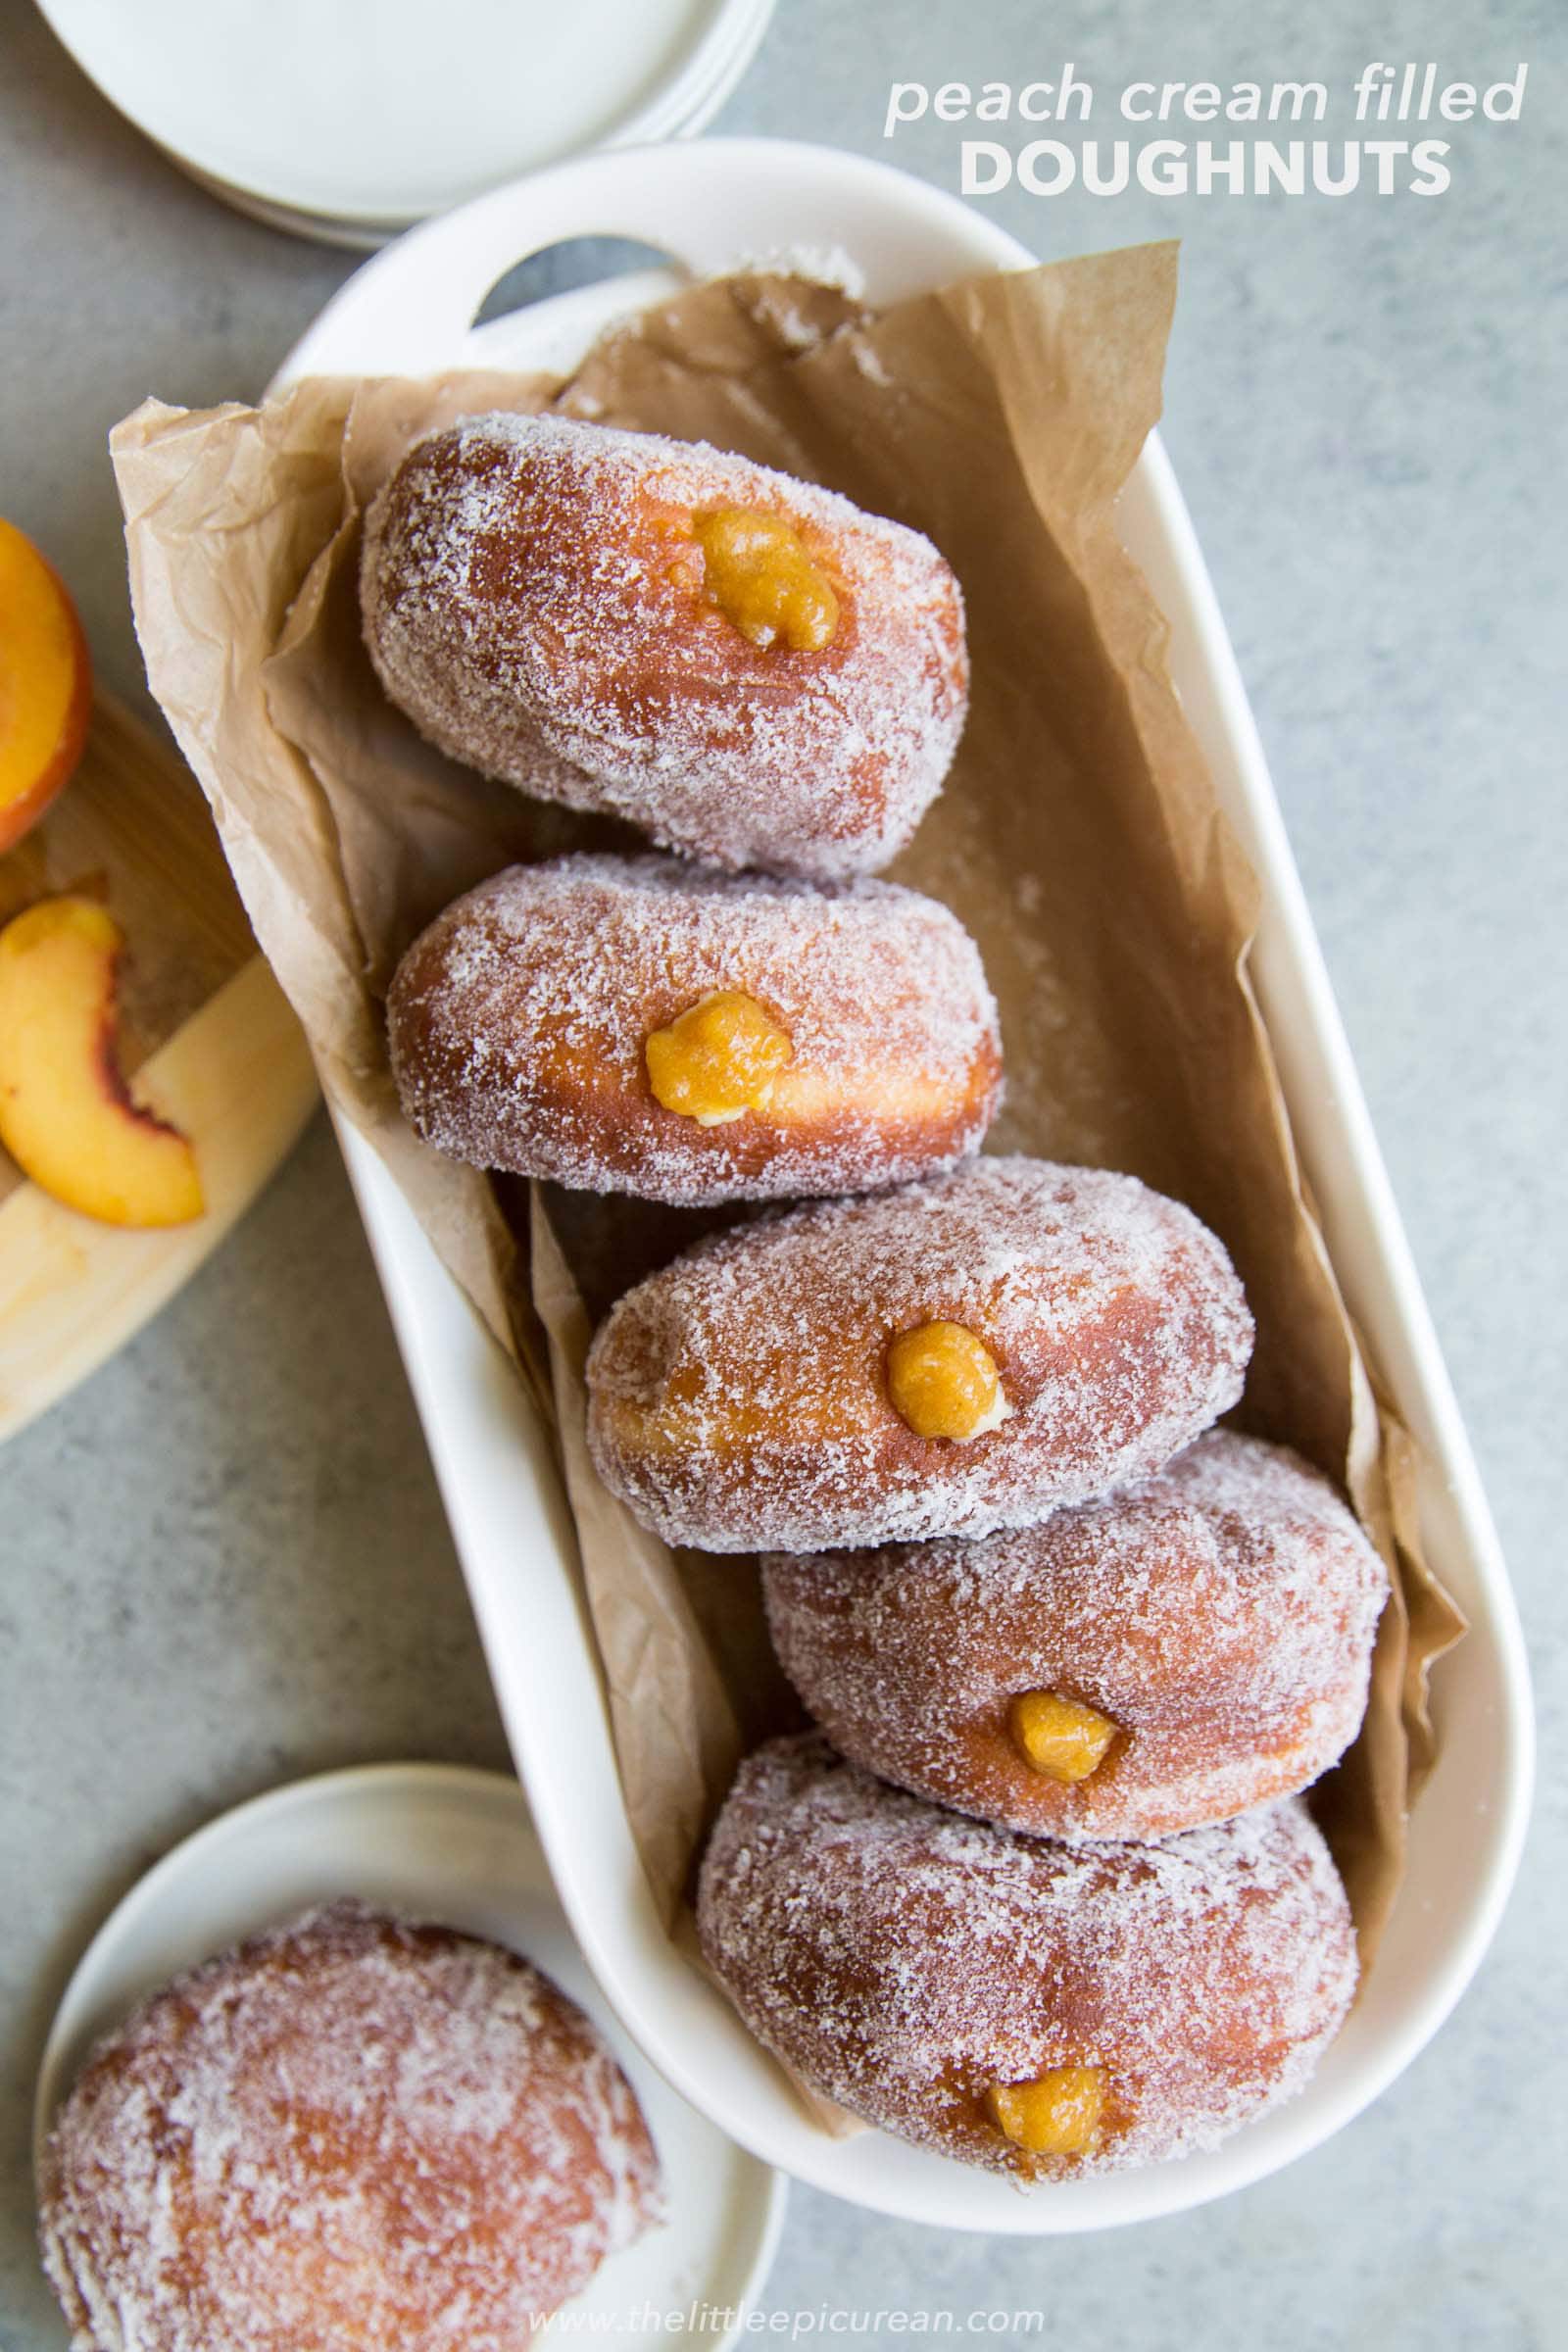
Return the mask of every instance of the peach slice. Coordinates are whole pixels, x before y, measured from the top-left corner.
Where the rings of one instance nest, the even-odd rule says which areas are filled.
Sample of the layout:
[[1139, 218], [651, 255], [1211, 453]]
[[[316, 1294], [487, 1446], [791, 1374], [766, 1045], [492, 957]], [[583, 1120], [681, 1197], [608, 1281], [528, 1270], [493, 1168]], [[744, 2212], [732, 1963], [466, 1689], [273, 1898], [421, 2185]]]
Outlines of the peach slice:
[[13, 525], [0, 518], [0, 853], [12, 847], [40, 815], [75, 770], [83, 749], [91, 713], [91, 670], [85, 640], [74, 606], [65, 587], [37, 548]]
[[118, 923], [96, 900], [65, 895], [37, 903], [0, 930], [0, 1139], [26, 1176], [61, 1202], [107, 1223], [140, 1227], [179, 1225], [201, 1215], [205, 1202], [190, 1142], [130, 1098], [114, 1049], [118, 969], [124, 942]]

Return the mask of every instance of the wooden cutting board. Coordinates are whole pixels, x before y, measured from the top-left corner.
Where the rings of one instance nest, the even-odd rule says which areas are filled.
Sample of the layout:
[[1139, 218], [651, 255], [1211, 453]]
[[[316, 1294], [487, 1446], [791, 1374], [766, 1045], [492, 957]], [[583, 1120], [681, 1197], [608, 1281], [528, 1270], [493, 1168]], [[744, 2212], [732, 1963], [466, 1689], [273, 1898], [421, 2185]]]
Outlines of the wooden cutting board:
[[74, 778], [37, 826], [0, 859], [0, 924], [38, 898], [69, 891], [101, 897], [127, 939], [119, 1008], [122, 1061], [136, 1096], [186, 1132], [195, 1147], [207, 1206], [204, 1215], [186, 1226], [140, 1232], [100, 1224], [49, 1199], [0, 1151], [0, 1442], [83, 1379], [146, 1323], [220, 1244], [288, 1152], [318, 1100], [315, 1073], [302, 1031], [255, 945], [199, 787], [180, 760], [112, 698], [99, 693], [84, 760]]

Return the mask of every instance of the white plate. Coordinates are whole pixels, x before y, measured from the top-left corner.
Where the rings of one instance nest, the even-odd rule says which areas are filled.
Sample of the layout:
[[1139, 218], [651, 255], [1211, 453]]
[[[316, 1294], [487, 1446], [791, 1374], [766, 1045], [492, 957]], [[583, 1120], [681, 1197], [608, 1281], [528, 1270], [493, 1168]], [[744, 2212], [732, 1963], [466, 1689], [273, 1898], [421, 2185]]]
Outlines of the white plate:
[[207, 188], [273, 225], [340, 244], [374, 245], [416, 220], [579, 150], [688, 135], [706, 125], [741, 78], [763, 35], [774, 0], [598, 0], [598, 6], [543, 6], [519, 0], [220, 0], [217, 12], [203, 0], [38, 0], [56, 34], [106, 97]]
[[[637, 1862], [620, 1797], [590, 1630], [577, 1587], [571, 1527], [549, 1449], [523, 1391], [445, 1272], [377, 1156], [351, 1129], [339, 1131], [453, 1527], [514, 1754], [562, 1898], [590, 1965], [628, 2029], [670, 2080], [743, 2144], [802, 2179], [881, 2212], [941, 2225], [1043, 2235], [1111, 2226], [1184, 2209], [1253, 2181], [1324, 2140], [1369, 2103], [1421, 2049], [1459, 1996], [1493, 1934], [1515, 1870], [1529, 1801], [1533, 1735], [1523, 1647], [1506, 1574], [1369, 1123], [1225, 629], [1168, 461], [1152, 435], [1119, 508], [1122, 532], [1171, 621], [1171, 666], [1228, 812], [1260, 876], [1262, 906], [1252, 971], [1335, 1270], [1385, 1387], [1421, 1446], [1420, 1517], [1433, 1563], [1472, 1621], [1470, 1637], [1437, 1668], [1433, 1699], [1444, 1749], [1411, 1824], [1407, 1878], [1363, 1999], [1305, 2094], [1209, 2156], [1018, 2196], [1005, 2182], [872, 2133], [837, 2142], [814, 2128], [726, 2004], [665, 1938]], [[875, 301], [897, 300], [980, 269], [1026, 267], [1032, 257], [974, 211], [885, 167], [825, 150], [751, 140], [588, 158], [493, 195], [415, 233], [365, 267], [322, 314], [279, 374], [426, 372], [465, 364], [562, 365], [651, 279], [574, 294], [470, 331], [482, 296], [509, 266], [557, 240], [589, 233], [640, 237], [703, 275], [790, 241], [807, 250], [848, 249]]]
[[38, 2082], [34, 2117], [35, 2153], [93, 2041], [170, 1978], [254, 1932], [344, 1893], [493, 1939], [531, 1958], [578, 2001], [604, 2031], [635, 2086], [661, 2157], [670, 2207], [668, 2222], [609, 2261], [567, 2308], [589, 2332], [623, 2333], [646, 2305], [673, 2314], [697, 2303], [737, 2313], [714, 2352], [735, 2342], [770, 2265], [782, 2225], [786, 2188], [780, 2177], [742, 2152], [668, 2088], [622, 2033], [591, 1978], [562, 1914], [519, 1788], [502, 1775], [441, 1765], [394, 1764], [332, 1773], [285, 1787], [223, 1815], [174, 1848], [129, 1891], [100, 1930], [72, 1978], [49, 2035]]

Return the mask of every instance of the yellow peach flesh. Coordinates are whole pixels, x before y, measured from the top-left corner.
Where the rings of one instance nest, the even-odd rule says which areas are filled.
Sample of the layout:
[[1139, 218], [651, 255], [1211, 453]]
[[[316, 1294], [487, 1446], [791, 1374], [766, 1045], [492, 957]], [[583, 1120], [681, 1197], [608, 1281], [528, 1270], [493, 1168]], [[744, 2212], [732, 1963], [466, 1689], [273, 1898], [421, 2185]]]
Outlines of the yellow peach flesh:
[[101, 904], [70, 895], [40, 902], [0, 930], [0, 1141], [26, 1176], [60, 1201], [103, 1222], [138, 1228], [181, 1224], [201, 1214], [205, 1203], [189, 1141], [130, 1101], [114, 1051], [116, 972], [123, 942], [118, 925]]
[[0, 852], [17, 842], [69, 780], [79, 760], [90, 716], [91, 685], [87, 650], [74, 607], [62, 583], [37, 549], [14, 526], [0, 519]]

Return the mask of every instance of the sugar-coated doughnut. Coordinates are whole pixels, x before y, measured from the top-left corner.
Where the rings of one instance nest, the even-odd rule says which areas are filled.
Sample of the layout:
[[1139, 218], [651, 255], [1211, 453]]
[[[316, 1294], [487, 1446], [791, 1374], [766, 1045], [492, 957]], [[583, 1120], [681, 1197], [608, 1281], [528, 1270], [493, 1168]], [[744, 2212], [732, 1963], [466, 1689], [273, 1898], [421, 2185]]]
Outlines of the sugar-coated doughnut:
[[589, 2019], [527, 1960], [440, 1927], [409, 1925], [344, 1901], [255, 1937], [171, 1983], [97, 2045], [51, 2130], [39, 2177], [43, 2261], [72, 2329], [73, 2352], [347, 2352], [348, 2347], [406, 2347], [408, 2352], [516, 2352], [536, 2324], [660, 2216], [659, 2164], [633, 2090]]
[[1163, 1838], [1307, 1787], [1350, 1744], [1365, 1709], [1372, 1644], [1389, 1583], [1382, 1560], [1329, 1482], [1286, 1449], [1213, 1431], [1152, 1477], [982, 1542], [948, 1541], [811, 1555], [772, 1554], [762, 1562], [767, 1613], [776, 1652], [809, 1712], [844, 1755], [907, 1789], [996, 1824], [1063, 1840]]
[[386, 694], [448, 755], [543, 798], [629, 818], [662, 845], [711, 863], [839, 879], [881, 867], [906, 843], [949, 769], [966, 712], [967, 675], [961, 602], [953, 574], [926, 539], [833, 493], [709, 447], [569, 419], [500, 413], [468, 417], [416, 445], [374, 500], [367, 519], [360, 586], [366, 640]]
[[974, 944], [946, 906], [906, 889], [867, 880], [839, 887], [708, 873], [678, 859], [580, 856], [502, 872], [446, 908], [406, 954], [387, 1000], [391, 1056], [403, 1108], [421, 1136], [467, 1163], [672, 1202], [860, 1192], [934, 1171], [977, 1149], [1001, 1094], [997, 1013]]
[[588, 1361], [590, 1446], [604, 1482], [664, 1539], [718, 1551], [769, 1548], [803, 1551], [1015, 1527], [1160, 1465], [1237, 1400], [1251, 1345], [1252, 1323], [1225, 1250], [1190, 1211], [1126, 1175], [998, 1156], [898, 1192], [776, 1213], [702, 1243], [628, 1293], [600, 1326]]
[[963, 1819], [891, 1788], [838, 1757], [818, 1735], [772, 1741], [746, 1761], [716, 1823], [702, 1867], [697, 1917], [705, 1957], [752, 2033], [806, 2082], [870, 2123], [931, 2150], [1026, 2180], [1115, 2170], [1208, 2149], [1300, 2088], [1348, 2011], [1357, 1975], [1349, 1906], [1323, 1840], [1298, 1800], [1287, 1800], [1157, 1845], [1060, 1845]]

